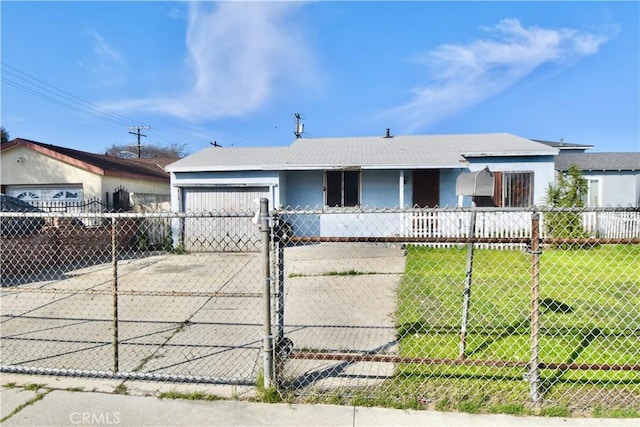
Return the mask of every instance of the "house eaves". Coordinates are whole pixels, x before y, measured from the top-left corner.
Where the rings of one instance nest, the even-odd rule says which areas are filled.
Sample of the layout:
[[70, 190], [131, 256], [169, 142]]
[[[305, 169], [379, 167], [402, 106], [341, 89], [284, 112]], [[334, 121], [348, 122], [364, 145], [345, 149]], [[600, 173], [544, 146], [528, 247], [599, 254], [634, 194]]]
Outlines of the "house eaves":
[[560, 152], [557, 150], [547, 150], [547, 152], [537, 151], [505, 151], [483, 152], [471, 152], [461, 153], [462, 156], [466, 158], [495, 157], [516, 157], [541, 156], [555, 156]]

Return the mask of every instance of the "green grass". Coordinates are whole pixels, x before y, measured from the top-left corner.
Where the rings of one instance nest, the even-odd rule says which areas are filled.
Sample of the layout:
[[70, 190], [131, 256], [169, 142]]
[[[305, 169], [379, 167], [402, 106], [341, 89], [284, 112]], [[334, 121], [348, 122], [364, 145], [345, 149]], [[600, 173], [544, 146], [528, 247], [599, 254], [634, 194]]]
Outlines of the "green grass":
[[[540, 330], [539, 351], [541, 362], [589, 364], [637, 364], [640, 360], [640, 262], [640, 245], [610, 245], [580, 250], [544, 249], [539, 259]], [[400, 355], [410, 357], [445, 359], [455, 359], [459, 356], [460, 332], [467, 252], [465, 247], [445, 249], [409, 246], [406, 261], [406, 272], [399, 290], [396, 316]], [[476, 250], [474, 254], [472, 283], [465, 355], [469, 359], [527, 362], [530, 358], [530, 314], [532, 255], [522, 251]], [[516, 413], [528, 411], [529, 383], [523, 380], [524, 368], [497, 368], [491, 367], [402, 364], [397, 367], [395, 376], [386, 386], [386, 391], [428, 396], [435, 402], [434, 407], [473, 413], [497, 411]], [[542, 385], [546, 397], [560, 401], [585, 400], [584, 406], [594, 406], [586, 396], [598, 395], [609, 396], [621, 389], [630, 394], [631, 414], [637, 413], [640, 400], [640, 377], [636, 371], [563, 371], [541, 370]], [[564, 406], [547, 406], [544, 415], [566, 416], [572, 409]]]
[[260, 372], [256, 380], [257, 397], [259, 401], [266, 403], [278, 403], [284, 401], [282, 396], [274, 385], [270, 385], [267, 389], [265, 386], [264, 381], [265, 380], [263, 372]]
[[30, 391], [34, 391], [36, 392], [40, 389], [46, 386], [44, 385], [46, 384], [41, 384], [31, 383], [24, 386], [23, 387], [24, 390]]
[[222, 400], [223, 398], [219, 396], [212, 394], [205, 393], [200, 391], [188, 392], [179, 392], [175, 390], [172, 390], [167, 392], [159, 392], [156, 396], [160, 399], [175, 399], [190, 400], [209, 401], [213, 401]]
[[128, 393], [128, 389], [125, 383], [124, 382], [117, 385], [112, 393], [117, 394], [127, 395]]
[[341, 271], [331, 271], [323, 273], [313, 274], [307, 274], [293, 273], [289, 274], [288, 278], [305, 277], [331, 276], [352, 276], [382, 274], [387, 274], [385, 273], [381, 273], [366, 271], [359, 271], [352, 269], [351, 270]]

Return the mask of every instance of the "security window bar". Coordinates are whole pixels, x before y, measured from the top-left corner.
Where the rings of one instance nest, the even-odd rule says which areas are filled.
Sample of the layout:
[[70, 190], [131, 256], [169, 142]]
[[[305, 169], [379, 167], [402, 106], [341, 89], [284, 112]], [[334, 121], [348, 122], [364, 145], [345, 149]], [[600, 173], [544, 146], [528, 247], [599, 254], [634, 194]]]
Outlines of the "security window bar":
[[360, 205], [360, 171], [327, 171], [325, 179], [326, 185], [326, 205], [330, 207], [352, 207]]
[[511, 172], [509, 173], [503, 173], [503, 203], [505, 207], [530, 207], [533, 203], [533, 172]]
[[531, 207], [533, 204], [533, 191], [534, 173], [526, 171], [524, 172], [494, 172], [495, 191], [494, 192], [494, 201], [498, 207]]

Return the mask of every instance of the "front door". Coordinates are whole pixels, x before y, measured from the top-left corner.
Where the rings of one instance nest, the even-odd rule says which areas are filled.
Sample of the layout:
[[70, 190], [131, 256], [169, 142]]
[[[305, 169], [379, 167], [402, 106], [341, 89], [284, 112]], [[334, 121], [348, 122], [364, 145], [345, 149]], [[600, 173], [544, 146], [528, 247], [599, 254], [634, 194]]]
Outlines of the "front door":
[[428, 170], [413, 170], [412, 174], [413, 178], [413, 191], [412, 200], [413, 206], [417, 206], [421, 208], [432, 208], [439, 205], [440, 172], [439, 170], [426, 169]]

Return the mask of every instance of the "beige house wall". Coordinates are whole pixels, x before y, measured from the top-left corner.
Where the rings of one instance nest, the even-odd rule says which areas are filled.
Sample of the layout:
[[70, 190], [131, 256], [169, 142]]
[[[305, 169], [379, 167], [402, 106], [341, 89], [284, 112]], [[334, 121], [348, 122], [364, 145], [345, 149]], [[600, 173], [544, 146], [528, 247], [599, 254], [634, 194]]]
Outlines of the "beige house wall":
[[4, 151], [1, 157], [0, 182], [3, 186], [22, 185], [32, 185], [36, 186], [68, 184], [82, 185], [84, 199], [97, 198], [103, 201], [107, 192], [111, 195], [118, 187], [122, 186], [131, 193], [163, 195], [169, 196], [170, 192], [169, 182], [149, 181], [124, 177], [106, 176], [78, 167], [21, 146], [18, 146]]
[[104, 176], [102, 180], [102, 195], [106, 192], [113, 193], [118, 187], [122, 186], [131, 193], [142, 193], [147, 194], [170, 195], [170, 187], [169, 182], [146, 181], [142, 180], [123, 177]]
[[26, 148], [18, 146], [12, 149], [6, 150], [2, 154], [1, 162], [2, 168], [0, 177], [2, 185], [29, 185], [82, 184], [85, 200], [94, 197], [103, 198], [102, 191], [101, 176]]

